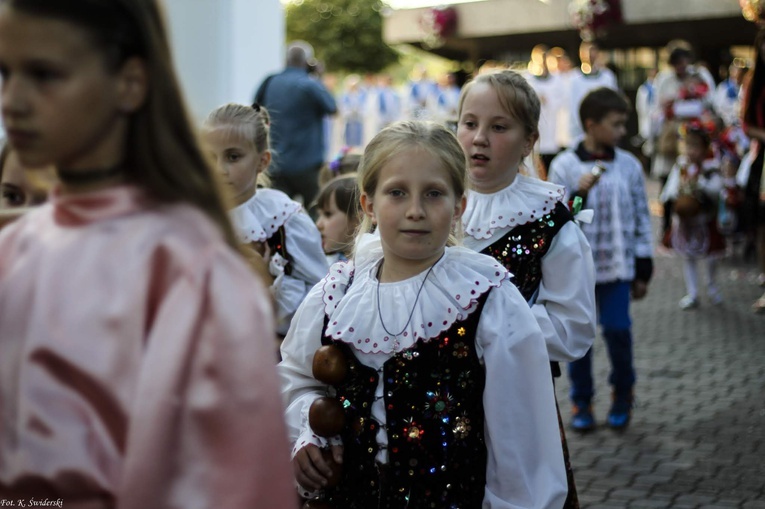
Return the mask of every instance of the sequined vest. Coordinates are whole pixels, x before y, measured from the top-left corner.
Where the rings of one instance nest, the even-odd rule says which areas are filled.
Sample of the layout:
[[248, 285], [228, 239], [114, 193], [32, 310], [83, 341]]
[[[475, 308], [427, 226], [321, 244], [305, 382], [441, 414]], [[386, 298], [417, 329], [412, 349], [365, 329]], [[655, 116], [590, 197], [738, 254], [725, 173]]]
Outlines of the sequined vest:
[[527, 301], [531, 299], [539, 286], [542, 278], [542, 259], [548, 251], [554, 237], [567, 222], [573, 219], [568, 209], [562, 203], [558, 202], [553, 210], [539, 219], [514, 228], [502, 237], [480, 252], [490, 255], [501, 263], [513, 274], [513, 282]]
[[[349, 373], [341, 385], [335, 386], [336, 396], [344, 406], [346, 420], [342, 435], [344, 447], [344, 478], [337, 487], [325, 491], [325, 499], [336, 509], [404, 509], [445, 508], [480, 509], [485, 492], [487, 457], [484, 433], [483, 393], [485, 384], [485, 373], [476, 353], [475, 343], [476, 329], [488, 292], [479, 298], [477, 309], [462, 321], [458, 321], [437, 337], [393, 355], [379, 371], [359, 363], [348, 344], [324, 336], [323, 344], [335, 343], [342, 350], [349, 364]], [[370, 415], [379, 376], [383, 376], [383, 395], [386, 411], [386, 429], [388, 441], [388, 463], [384, 466], [376, 463], [378, 422]]]
[[[558, 202], [553, 210], [539, 219], [514, 228], [481, 252], [493, 257], [505, 266], [513, 275], [512, 281], [527, 301], [533, 297], [538, 288], [542, 278], [542, 259], [547, 252], [555, 236], [565, 224], [573, 219], [572, 215], [566, 206]], [[554, 378], [561, 377], [561, 371], [557, 362], [550, 362], [551, 371]]]

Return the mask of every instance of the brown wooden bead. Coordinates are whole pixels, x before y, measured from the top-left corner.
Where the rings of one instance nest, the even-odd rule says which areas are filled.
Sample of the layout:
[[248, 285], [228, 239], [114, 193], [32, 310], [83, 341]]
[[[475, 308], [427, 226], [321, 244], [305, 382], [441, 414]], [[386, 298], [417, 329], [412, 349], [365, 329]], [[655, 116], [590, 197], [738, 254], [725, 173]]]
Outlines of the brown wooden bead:
[[342, 405], [338, 400], [328, 397], [320, 397], [313, 402], [309, 410], [309, 422], [310, 426], [315, 433], [322, 437], [329, 438], [339, 434], [343, 429], [345, 422], [345, 416]]
[[314, 354], [312, 366], [312, 371], [314, 378], [324, 383], [332, 385], [336, 385], [342, 382], [346, 377], [348, 368], [347, 361], [340, 348], [334, 345], [323, 345]]
[[701, 211], [701, 205], [697, 198], [688, 194], [682, 194], [677, 197], [674, 206], [674, 211], [680, 218], [687, 219], [697, 216]]

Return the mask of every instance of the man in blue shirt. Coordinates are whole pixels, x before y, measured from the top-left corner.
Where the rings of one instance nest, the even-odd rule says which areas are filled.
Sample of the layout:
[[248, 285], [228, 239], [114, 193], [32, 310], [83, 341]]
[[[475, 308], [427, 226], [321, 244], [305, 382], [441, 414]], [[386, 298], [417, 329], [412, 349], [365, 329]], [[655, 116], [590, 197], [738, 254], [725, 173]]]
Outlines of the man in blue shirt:
[[294, 199], [299, 194], [306, 208], [310, 207], [318, 192], [318, 172], [324, 162], [324, 143], [323, 120], [325, 115], [336, 113], [337, 107], [333, 97], [320, 81], [309, 75], [309, 67], [313, 62], [313, 50], [307, 42], [295, 41], [288, 46], [285, 70], [280, 73], [267, 77], [256, 92], [255, 101], [267, 109], [271, 118], [270, 135], [274, 158], [269, 171], [273, 187], [284, 192]]

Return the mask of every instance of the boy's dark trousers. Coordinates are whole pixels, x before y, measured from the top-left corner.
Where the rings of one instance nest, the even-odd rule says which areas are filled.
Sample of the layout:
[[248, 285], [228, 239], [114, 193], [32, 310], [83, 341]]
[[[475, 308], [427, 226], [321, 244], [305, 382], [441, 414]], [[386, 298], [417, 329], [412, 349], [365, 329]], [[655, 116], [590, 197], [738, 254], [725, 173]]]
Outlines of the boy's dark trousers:
[[[633, 388], [636, 378], [633, 363], [633, 354], [631, 326], [629, 314], [630, 292], [631, 282], [617, 282], [596, 285], [596, 297], [600, 325], [602, 326], [602, 334], [607, 346], [611, 367], [609, 382], [612, 386], [615, 400], [631, 401]], [[575, 404], [584, 408], [590, 405], [594, 392], [592, 372], [592, 348], [584, 357], [569, 364], [569, 375], [571, 383], [570, 397]]]

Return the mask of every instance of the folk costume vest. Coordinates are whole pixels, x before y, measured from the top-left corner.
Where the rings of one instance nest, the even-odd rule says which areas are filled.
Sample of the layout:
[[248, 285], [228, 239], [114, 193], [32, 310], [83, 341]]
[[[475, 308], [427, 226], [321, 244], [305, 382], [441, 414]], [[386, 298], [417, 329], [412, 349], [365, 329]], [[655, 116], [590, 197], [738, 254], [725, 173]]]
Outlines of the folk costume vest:
[[[482, 398], [486, 377], [475, 350], [475, 335], [482, 309], [489, 292], [480, 295], [478, 306], [465, 320], [457, 321], [437, 337], [397, 353], [379, 371], [359, 363], [349, 345], [325, 335], [322, 343], [337, 345], [343, 351], [349, 366], [349, 374], [342, 384], [334, 387], [345, 412], [346, 424], [341, 434], [344, 446], [344, 465], [353, 466], [345, 469], [343, 481], [335, 488], [327, 491], [326, 499], [335, 507], [349, 509], [449, 508], [480, 509], [484, 494], [487, 455], [484, 434], [484, 411]], [[375, 460], [378, 450], [376, 436], [380, 424], [371, 417], [371, 409], [380, 375], [383, 379], [389, 464], [380, 466]]]
[[530, 300], [534, 295], [542, 279], [542, 259], [548, 251], [555, 236], [565, 224], [573, 219], [569, 209], [561, 202], [557, 202], [552, 211], [533, 221], [514, 228], [480, 252], [490, 255], [505, 266], [514, 276], [512, 280], [526, 300]]

